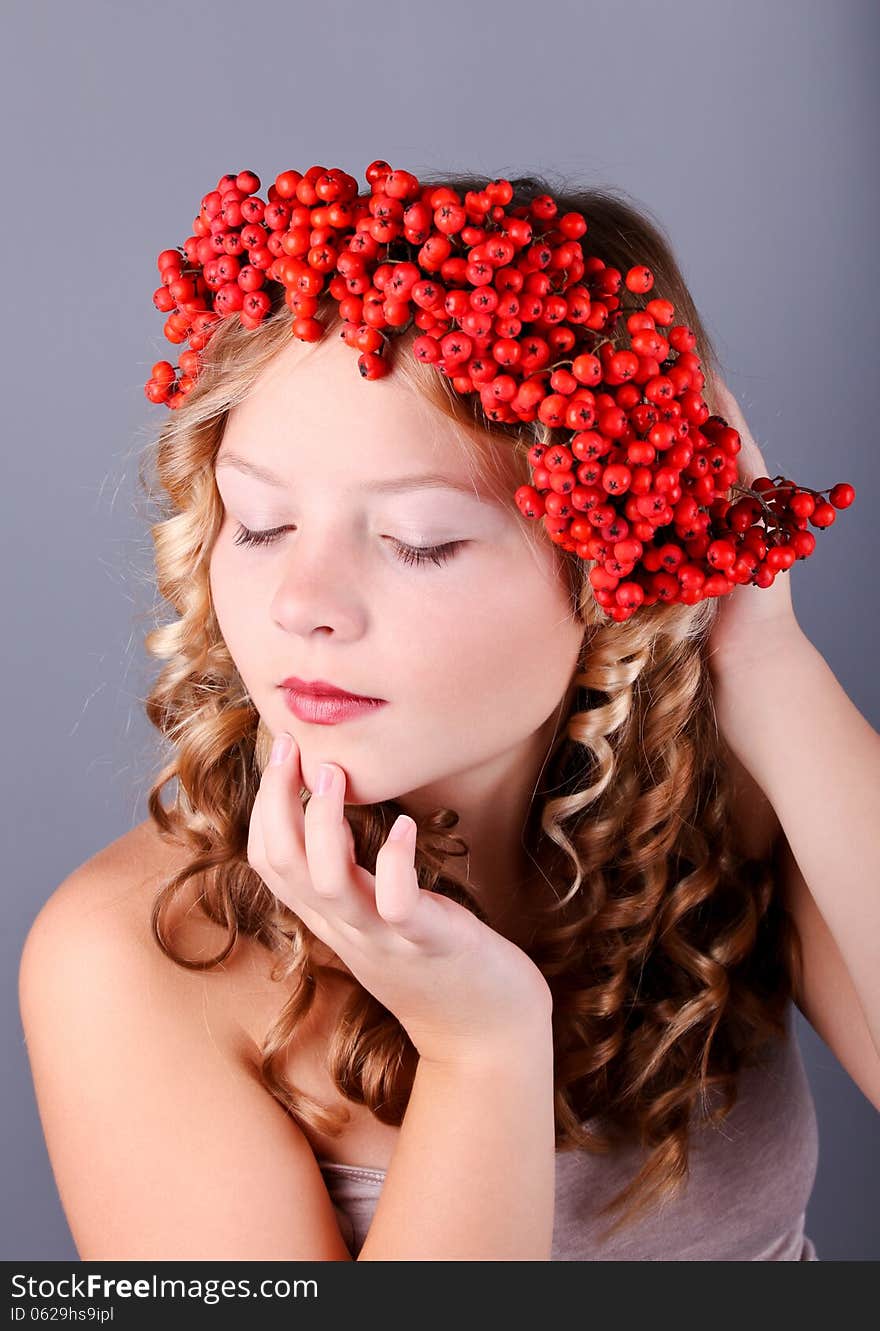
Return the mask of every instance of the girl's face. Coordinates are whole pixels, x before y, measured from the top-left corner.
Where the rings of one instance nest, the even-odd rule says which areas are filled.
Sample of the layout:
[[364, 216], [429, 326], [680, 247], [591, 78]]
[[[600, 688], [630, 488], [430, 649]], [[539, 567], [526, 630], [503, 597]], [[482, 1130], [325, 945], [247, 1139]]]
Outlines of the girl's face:
[[[231, 410], [216, 462], [216, 481], [226, 512], [210, 561], [210, 588], [221, 631], [253, 703], [272, 735], [287, 729], [299, 745], [304, 784], [312, 790], [320, 761], [332, 761], [347, 773], [346, 801], [355, 805], [396, 799], [414, 815], [443, 804], [474, 810], [506, 789], [530, 792], [550, 742], [577, 662], [584, 629], [571, 614], [567, 588], [555, 568], [555, 550], [544, 532], [526, 531], [527, 520], [501, 506], [471, 473], [455, 437], [456, 427], [395, 374], [369, 382], [357, 372], [357, 353], [333, 335], [315, 344], [290, 343], [262, 374], [246, 400]], [[332, 726], [300, 721], [287, 707], [281, 681], [291, 676], [328, 681], [350, 692], [386, 699], [388, 704]], [[460, 543], [443, 562], [407, 563], [407, 548]], [[240, 528], [258, 532], [284, 527], [269, 545], [236, 544]], [[272, 480], [249, 474], [244, 465], [272, 473]], [[438, 472], [447, 484], [426, 481]]]

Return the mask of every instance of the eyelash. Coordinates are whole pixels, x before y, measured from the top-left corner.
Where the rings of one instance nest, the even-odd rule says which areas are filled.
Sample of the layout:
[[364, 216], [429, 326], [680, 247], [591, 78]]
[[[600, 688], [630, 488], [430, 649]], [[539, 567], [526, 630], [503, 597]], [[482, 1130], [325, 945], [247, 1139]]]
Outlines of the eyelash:
[[[401, 562], [410, 565], [423, 565], [428, 562], [432, 562], [439, 566], [449, 561], [465, 542], [461, 541], [452, 542], [437, 546], [425, 547], [411, 547], [392, 539]], [[266, 546], [272, 544], [285, 531], [284, 527], [258, 532], [249, 530], [240, 524], [233, 543], [237, 545], [254, 546]]]

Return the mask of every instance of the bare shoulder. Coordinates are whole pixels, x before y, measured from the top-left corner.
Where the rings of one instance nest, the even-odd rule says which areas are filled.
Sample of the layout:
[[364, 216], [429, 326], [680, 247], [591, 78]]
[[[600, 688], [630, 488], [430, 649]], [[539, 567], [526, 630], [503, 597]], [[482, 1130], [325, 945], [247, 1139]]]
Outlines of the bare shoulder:
[[139, 976], [145, 998], [158, 986], [184, 1020], [194, 1008], [210, 1029], [211, 1039], [222, 1041], [231, 1058], [252, 1066], [263, 1034], [284, 997], [271, 977], [272, 956], [250, 938], [240, 937], [233, 952], [215, 967], [208, 964], [227, 950], [228, 930], [208, 918], [197, 904], [199, 878], [188, 878], [163, 916], [162, 931], [180, 955], [196, 965], [181, 965], [163, 952], [152, 931], [151, 916], [158, 892], [189, 863], [188, 849], [164, 837], [152, 819], [147, 819], [103, 847], [75, 869], [53, 891], [33, 921], [21, 956], [20, 987], [30, 973], [46, 968], [66, 967], [79, 986], [88, 985], [93, 965], [124, 965], [127, 976]]
[[[350, 1260], [313, 1152], [297, 1124], [261, 1083], [242, 1051], [281, 998], [267, 987], [264, 962], [252, 947], [235, 948], [228, 967], [189, 969], [168, 958], [153, 938], [149, 917], [156, 892], [186, 861], [185, 849], [165, 842], [150, 821], [132, 829], [75, 869], [53, 892], [31, 925], [22, 953], [19, 975], [20, 1009], [41, 1122], [58, 1192], [82, 1260], [287, 1259]], [[184, 907], [175, 944], [185, 956], [208, 960], [224, 949], [226, 931]]]
[[[124, 957], [126, 966], [140, 973], [164, 973], [172, 984], [171, 961], [163, 954], [152, 936], [150, 921], [153, 900], [161, 886], [184, 866], [186, 855], [182, 848], [165, 841], [152, 820], [146, 820], [102, 848], [70, 872], [48, 897], [30, 927], [21, 957], [20, 983], [47, 967], [77, 967], [80, 985], [89, 983], [90, 962], [96, 962], [100, 955]], [[184, 984], [179, 987], [184, 992], [193, 986]]]
[[152, 904], [153, 895], [167, 878], [183, 867], [186, 857], [182, 849], [164, 840], [152, 819], [147, 819], [99, 850], [71, 872], [49, 897], [35, 919], [34, 926], [46, 926], [48, 920], [62, 919], [68, 925], [87, 931], [93, 929], [146, 938], [149, 931], [149, 910], [145, 916], [144, 908]]

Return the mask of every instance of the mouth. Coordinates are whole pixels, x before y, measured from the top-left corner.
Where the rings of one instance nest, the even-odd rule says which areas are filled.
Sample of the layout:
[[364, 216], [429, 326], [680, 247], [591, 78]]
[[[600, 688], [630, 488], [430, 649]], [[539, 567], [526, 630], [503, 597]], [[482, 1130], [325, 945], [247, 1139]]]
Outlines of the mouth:
[[347, 695], [322, 695], [285, 688], [284, 694], [287, 707], [298, 719], [306, 723], [321, 725], [331, 725], [346, 721], [364, 717], [386, 705], [386, 700]]
[[303, 698], [322, 699], [329, 699], [348, 702], [381, 704], [387, 700], [381, 698], [353, 693], [333, 685], [329, 682], [321, 680], [308, 681], [295, 677], [289, 677], [283, 681], [280, 687], [288, 692]]

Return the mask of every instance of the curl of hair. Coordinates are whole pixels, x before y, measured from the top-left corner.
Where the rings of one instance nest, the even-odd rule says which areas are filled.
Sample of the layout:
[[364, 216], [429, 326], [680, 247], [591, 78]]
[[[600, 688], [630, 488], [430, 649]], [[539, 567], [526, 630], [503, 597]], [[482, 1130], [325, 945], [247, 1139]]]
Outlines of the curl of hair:
[[[619, 1144], [636, 1144], [648, 1153], [636, 1176], [600, 1212], [621, 1211], [609, 1235], [677, 1191], [687, 1178], [690, 1131], [698, 1118], [721, 1122], [736, 1102], [738, 1073], [773, 1038], [786, 1038], [785, 1007], [799, 984], [801, 956], [796, 930], [773, 891], [771, 864], [742, 856], [732, 843], [730, 781], [714, 716], [705, 648], [718, 602], [644, 607], [626, 623], [605, 622], [591, 595], [587, 563], [554, 547], [585, 637], [563, 724], [544, 763], [525, 833], [526, 850], [553, 895], [528, 948], [553, 994], [556, 1148], [605, 1154]], [[290, 338], [291, 314], [280, 298], [259, 330], [244, 330], [233, 317], [223, 321], [210, 341], [197, 384], [147, 452], [159, 485], [139, 472], [140, 482], [160, 508], [153, 536], [157, 590], [174, 614], [145, 637], [146, 650], [164, 663], [145, 701], [146, 714], [170, 750], [149, 791], [148, 810], [163, 837], [184, 847], [189, 859], [154, 899], [151, 923], [156, 944], [179, 966], [208, 970], [223, 963], [243, 932], [277, 956], [271, 973], [288, 995], [258, 1054], [260, 1080], [301, 1125], [338, 1136], [348, 1118], [289, 1083], [283, 1072], [285, 1053], [330, 970], [352, 986], [326, 1050], [327, 1069], [338, 1092], [388, 1124], [400, 1125], [409, 1097], [418, 1057], [401, 1023], [342, 967], [318, 961], [324, 945], [268, 888], [246, 859], [249, 819], [271, 741], [222, 638], [209, 593], [208, 562], [223, 514], [212, 471], [228, 412]], [[645, 262], [656, 276], [652, 296], [668, 298], [695, 334], [710, 393], [717, 357], [660, 224], [614, 188], [570, 188], [545, 176], [512, 177], [516, 203], [552, 191], [562, 211], [582, 211], [595, 252], [622, 270]], [[516, 514], [513, 491], [529, 479], [527, 448], [554, 433], [543, 424], [497, 425], [484, 418], [476, 396], [459, 396], [444, 377], [408, 354], [412, 330], [393, 339], [394, 373], [404, 374], [432, 406], [460, 425], [464, 452]], [[418, 824], [416, 870], [421, 888], [446, 893], [485, 918], [455, 860], [468, 854], [455, 810], [441, 808]], [[164, 915], [190, 878], [198, 884], [200, 910], [228, 933], [221, 954], [202, 962], [182, 956], [164, 932]], [[390, 801], [346, 808], [359, 864], [375, 873], [376, 855], [402, 806]], [[462, 193], [485, 185], [484, 177], [462, 174], [445, 180]], [[327, 297], [319, 315], [331, 335], [339, 316]], [[176, 778], [175, 805], [166, 809], [160, 792]]]

